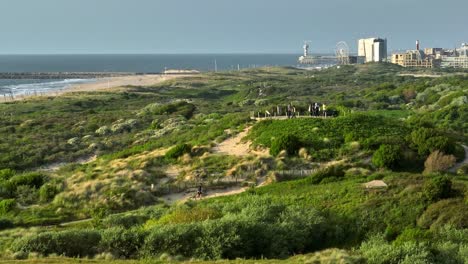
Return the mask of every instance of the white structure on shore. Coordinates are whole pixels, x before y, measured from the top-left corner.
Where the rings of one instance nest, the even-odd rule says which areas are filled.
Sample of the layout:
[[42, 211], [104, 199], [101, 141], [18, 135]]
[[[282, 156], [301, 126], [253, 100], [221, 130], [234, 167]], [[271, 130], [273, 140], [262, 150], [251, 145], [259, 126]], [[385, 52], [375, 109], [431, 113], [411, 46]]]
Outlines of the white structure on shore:
[[361, 57], [365, 63], [372, 62], [383, 62], [387, 60], [387, 40], [379, 38], [368, 38], [366, 39], [359, 39], [358, 44], [358, 57]]

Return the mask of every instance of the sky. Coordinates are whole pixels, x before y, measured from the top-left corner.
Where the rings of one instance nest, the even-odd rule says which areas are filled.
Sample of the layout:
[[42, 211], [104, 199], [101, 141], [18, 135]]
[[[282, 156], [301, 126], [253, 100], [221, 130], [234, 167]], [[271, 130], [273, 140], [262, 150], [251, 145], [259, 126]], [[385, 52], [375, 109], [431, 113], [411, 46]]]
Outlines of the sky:
[[357, 39], [367, 37], [387, 37], [389, 50], [412, 49], [415, 45], [415, 40], [419, 39], [422, 47], [439, 47], [452, 48], [468, 41], [468, 0], [265, 0], [0, 0], [0, 54], [121, 54], [228, 53], [301, 53], [304, 40], [310, 40], [312, 53], [328, 53], [333, 51], [337, 42], [346, 40], [352, 52], [356, 51]]

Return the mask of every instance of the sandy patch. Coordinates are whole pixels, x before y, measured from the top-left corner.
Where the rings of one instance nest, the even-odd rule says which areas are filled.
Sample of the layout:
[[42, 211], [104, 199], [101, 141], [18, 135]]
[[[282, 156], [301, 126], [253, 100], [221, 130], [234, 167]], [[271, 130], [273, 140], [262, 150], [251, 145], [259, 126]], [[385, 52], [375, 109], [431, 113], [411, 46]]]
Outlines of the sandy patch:
[[215, 147], [213, 148], [213, 152], [219, 154], [225, 155], [244, 156], [250, 155], [252, 154], [265, 156], [269, 154], [267, 150], [259, 151], [250, 149], [251, 141], [242, 141], [243, 138], [247, 136], [248, 133], [252, 127], [248, 127], [238, 134], [229, 138], [224, 141], [220, 143]]
[[53, 163], [40, 168], [39, 170], [44, 171], [52, 171], [50, 172], [56, 171], [62, 167], [69, 164], [75, 163], [79, 164], [83, 164], [90, 163], [96, 160], [97, 156], [96, 155], [92, 155], [94, 156], [85, 157], [78, 159], [73, 162], [68, 162], [70, 163], [65, 162]]

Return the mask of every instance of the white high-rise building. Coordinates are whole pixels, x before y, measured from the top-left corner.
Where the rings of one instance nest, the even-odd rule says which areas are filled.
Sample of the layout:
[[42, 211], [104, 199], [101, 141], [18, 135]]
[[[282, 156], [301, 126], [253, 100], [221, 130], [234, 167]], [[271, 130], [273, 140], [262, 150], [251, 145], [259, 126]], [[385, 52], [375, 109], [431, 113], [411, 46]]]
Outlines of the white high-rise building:
[[387, 60], [387, 40], [379, 38], [369, 38], [365, 39], [359, 39], [358, 44], [358, 56], [363, 58], [364, 62], [382, 62]]

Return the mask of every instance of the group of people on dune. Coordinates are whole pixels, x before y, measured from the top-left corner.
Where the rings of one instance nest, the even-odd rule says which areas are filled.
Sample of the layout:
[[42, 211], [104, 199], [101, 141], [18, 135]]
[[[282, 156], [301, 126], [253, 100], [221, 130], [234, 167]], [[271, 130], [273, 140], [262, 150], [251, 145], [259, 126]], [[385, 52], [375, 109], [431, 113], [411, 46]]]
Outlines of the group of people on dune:
[[[294, 118], [298, 116], [299, 116], [299, 112], [293, 104], [290, 103], [286, 106], [284, 114], [283, 110], [282, 106], [278, 105], [277, 104], [276, 109], [272, 109], [272, 112], [271, 112], [267, 110], [265, 112], [265, 117], [278, 116], [282, 116], [285, 114], [288, 118]], [[327, 107], [324, 103], [322, 104], [321, 104], [317, 102], [315, 103], [310, 103], [307, 111], [311, 117], [321, 117], [319, 116], [327, 117]]]

